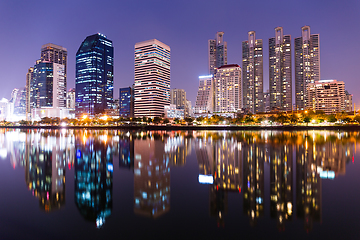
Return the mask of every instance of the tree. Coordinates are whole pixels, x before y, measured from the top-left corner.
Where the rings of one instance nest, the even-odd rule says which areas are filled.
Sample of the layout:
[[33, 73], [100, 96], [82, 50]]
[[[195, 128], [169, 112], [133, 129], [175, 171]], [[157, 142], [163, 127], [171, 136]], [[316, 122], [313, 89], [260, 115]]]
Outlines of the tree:
[[328, 122], [333, 123], [337, 121], [337, 119], [334, 114], [332, 114], [328, 116], [327, 119]]
[[163, 124], [167, 124], [171, 121], [167, 118], [163, 119]]
[[159, 117], [154, 117], [153, 122], [155, 124], [159, 124], [161, 122], [161, 118]]
[[298, 116], [297, 118], [296, 113], [295, 115], [294, 113], [290, 115], [289, 120], [292, 124], [296, 124], [298, 121]]
[[360, 123], [360, 115], [359, 114], [354, 117], [354, 121], [357, 121], [355, 122]]
[[279, 113], [278, 115], [277, 113], [276, 120], [276, 121], [282, 124], [283, 124], [289, 121], [289, 118], [283, 113]]
[[186, 121], [188, 125], [192, 123], [194, 120], [194, 119], [190, 117], [186, 117], [184, 120]]

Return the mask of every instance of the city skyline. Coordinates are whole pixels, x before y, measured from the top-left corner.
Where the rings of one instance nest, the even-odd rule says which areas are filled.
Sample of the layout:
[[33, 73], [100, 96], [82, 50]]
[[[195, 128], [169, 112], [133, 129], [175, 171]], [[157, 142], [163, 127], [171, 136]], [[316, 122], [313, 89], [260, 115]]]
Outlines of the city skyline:
[[[345, 3], [331, 2], [317, 14], [311, 15], [305, 20], [300, 15], [307, 5], [305, 0], [304, 6], [282, 6], [278, 9], [266, 2], [260, 3], [260, 10], [270, 9], [264, 17], [252, 23], [239, 24], [252, 14], [246, 12], [236, 21], [231, 13], [240, 9], [240, 3], [234, 3], [218, 14], [224, 17], [220, 20], [204, 19], [204, 13], [217, 10], [214, 6], [209, 6], [202, 1], [195, 1], [191, 9], [186, 7], [186, 3], [173, 3], [163, 6], [160, 1], [153, 5], [146, 3], [138, 9], [138, 4], [128, 3], [121, 8], [115, 2], [113, 8], [109, 9], [111, 21], [115, 23], [130, 18], [129, 24], [114, 28], [112, 23], [104, 27], [104, 21], [98, 21], [85, 14], [93, 8], [90, 3], [83, 13], [76, 13], [80, 6], [66, 2], [61, 6], [74, 16], [65, 20], [57, 28], [49, 30], [46, 26], [30, 28], [28, 23], [23, 23], [23, 17], [31, 17], [27, 12], [31, 12], [35, 22], [38, 18], [37, 13], [43, 12], [51, 6], [40, 6], [36, 4], [23, 3], [21, 8], [15, 8], [15, 3], [0, 3], [1, 23], [0, 28], [7, 36], [0, 47], [2, 53], [0, 79], [12, 83], [3, 87], [0, 93], [1, 97], [9, 98], [12, 89], [25, 87], [25, 76], [29, 67], [33, 65], [43, 44], [52, 43], [68, 48], [68, 61], [67, 84], [68, 89], [75, 86], [75, 53], [78, 46], [84, 37], [98, 32], [104, 33], [114, 42], [115, 48], [114, 85], [115, 89], [132, 85], [134, 80], [133, 69], [133, 47], [134, 43], [148, 39], [156, 38], [172, 47], [171, 88], [180, 88], [186, 90], [189, 100], [195, 103], [198, 76], [208, 74], [207, 40], [213, 38], [215, 32], [221, 31], [225, 33], [228, 51], [228, 64], [241, 64], [241, 42], [246, 40], [247, 31], [256, 31], [257, 37], [264, 40], [264, 91], [268, 90], [268, 46], [267, 39], [273, 36], [274, 27], [280, 26], [284, 28], [286, 33], [295, 38], [301, 36], [301, 27], [307, 25], [311, 27], [311, 32], [321, 34], [321, 79], [337, 79], [345, 82], [347, 89], [356, 89], [358, 85], [355, 71], [357, 62], [356, 56], [360, 51], [358, 46], [346, 48], [337, 43], [342, 41], [344, 35], [355, 40], [360, 34], [352, 30], [353, 24], [360, 17], [356, 14], [360, 8], [360, 3], [353, 1]], [[160, 7], [163, 9], [167, 7], [178, 10], [173, 14], [167, 13], [163, 16], [156, 16], [145, 11], [145, 9], [153, 10]], [[275, 16], [271, 19], [266, 21], [262, 20], [273, 10], [272, 15], [277, 12], [283, 11], [288, 10], [288, 20]], [[130, 14], [137, 9], [145, 15], [130, 23], [134, 17]], [[84, 17], [89, 23], [80, 28], [75, 24], [69, 22], [81, 23]], [[337, 60], [340, 54], [351, 60], [346, 63]], [[16, 69], [9, 64], [18, 59], [19, 53], [21, 57]], [[319, 8], [323, 5], [319, 2], [311, 2], [312, 6]], [[354, 94], [354, 103], [358, 104], [360, 98]], [[184, 14], [189, 14], [188, 19], [178, 20]], [[337, 28], [339, 34], [333, 35], [333, 28]], [[118, 91], [116, 90], [113, 98], [118, 98]], [[123, 38], [123, 32], [127, 32], [127, 37]], [[190, 38], [182, 37], [190, 33]], [[48, 12], [46, 17], [40, 14], [43, 18], [49, 18]], [[24, 16], [16, 19], [12, 16]], [[142, 21], [148, 16], [148, 22]], [[170, 20], [164, 22], [165, 17]], [[98, 14], [106, 14], [104, 11]], [[244, 8], [249, 7], [246, 3]], [[293, 97], [295, 90], [293, 86]]]

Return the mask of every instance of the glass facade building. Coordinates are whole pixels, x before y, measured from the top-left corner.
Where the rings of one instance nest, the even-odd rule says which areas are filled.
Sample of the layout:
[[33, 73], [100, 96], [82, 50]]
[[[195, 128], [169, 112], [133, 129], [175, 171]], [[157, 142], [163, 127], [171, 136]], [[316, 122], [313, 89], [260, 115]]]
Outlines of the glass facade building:
[[125, 88], [120, 88], [119, 93], [119, 116], [122, 117], [126, 118], [133, 117], [134, 109], [134, 93], [133, 88], [129, 87]]
[[114, 51], [112, 43], [105, 35], [98, 33], [87, 37], [84, 41], [83, 41], [76, 54], [76, 100], [75, 113], [76, 117], [86, 114], [92, 116], [103, 113], [105, 109], [109, 109], [112, 107], [113, 97], [113, 56]]

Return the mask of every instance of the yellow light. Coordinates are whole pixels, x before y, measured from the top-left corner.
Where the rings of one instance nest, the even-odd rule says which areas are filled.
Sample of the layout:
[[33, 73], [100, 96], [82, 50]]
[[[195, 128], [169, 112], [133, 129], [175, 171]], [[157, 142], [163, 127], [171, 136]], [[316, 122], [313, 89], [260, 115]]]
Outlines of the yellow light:
[[109, 118], [107, 117], [109, 116], [105, 115], [100, 118], [105, 121]]
[[87, 115], [83, 115], [82, 119], [84, 120], [87, 119], [88, 116]]

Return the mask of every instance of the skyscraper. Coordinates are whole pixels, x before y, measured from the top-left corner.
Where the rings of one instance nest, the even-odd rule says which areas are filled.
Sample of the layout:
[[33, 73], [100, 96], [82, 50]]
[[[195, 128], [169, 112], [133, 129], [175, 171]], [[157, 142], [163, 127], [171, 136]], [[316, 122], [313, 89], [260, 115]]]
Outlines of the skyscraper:
[[225, 65], [219, 68], [216, 73], [214, 82], [215, 90], [215, 112], [228, 113], [232, 113], [236, 112], [241, 109], [242, 105], [241, 96], [242, 91], [241, 84], [241, 69], [239, 65], [235, 64]]
[[223, 41], [223, 38], [224, 32], [217, 32], [215, 39], [211, 39], [208, 41], [209, 55], [209, 72], [210, 74], [214, 74], [216, 69], [224, 65], [227, 65], [227, 42]]
[[270, 111], [275, 109], [283, 111], [292, 111], [292, 81], [291, 58], [291, 35], [283, 35], [283, 28], [278, 26], [275, 30], [275, 38], [269, 38], [269, 80], [270, 102]]
[[76, 54], [76, 99], [75, 114], [77, 118], [83, 114], [88, 114], [92, 116], [103, 113], [105, 109], [109, 109], [112, 107], [113, 97], [113, 53], [114, 51], [112, 43], [105, 35], [98, 33], [87, 37], [84, 41], [83, 41]]
[[319, 34], [310, 34], [310, 26], [305, 26], [301, 28], [302, 32], [302, 36], [294, 39], [295, 45], [295, 98], [296, 110], [303, 110], [307, 108], [308, 103], [307, 102], [306, 89], [308, 83], [313, 83], [320, 80], [320, 49]]
[[257, 113], [263, 111], [263, 75], [263, 48], [262, 39], [256, 39], [254, 30], [253, 31], [248, 32], [248, 40], [242, 42], [242, 64], [243, 79], [242, 77], [243, 85], [243, 107], [249, 111], [253, 113]]
[[61, 46], [56, 45], [51, 43], [50, 43], [43, 45], [41, 48], [41, 60], [64, 65], [65, 73], [64, 81], [65, 85], [65, 91], [67, 88], [67, 49]]
[[32, 85], [34, 69], [33, 67], [30, 67], [26, 75], [26, 87], [25, 85], [26, 93], [26, 120], [30, 120], [31, 116], [31, 105], [32, 87], [31, 87]]
[[135, 43], [135, 81], [134, 92], [135, 98], [134, 111], [135, 117], [141, 117], [145, 116], [150, 117], [161, 117], [164, 113], [164, 106], [170, 105], [170, 47], [156, 39]]
[[176, 105], [176, 108], [183, 109], [187, 108], [186, 107], [186, 93], [184, 89], [171, 89], [170, 94], [170, 104], [172, 104]]

